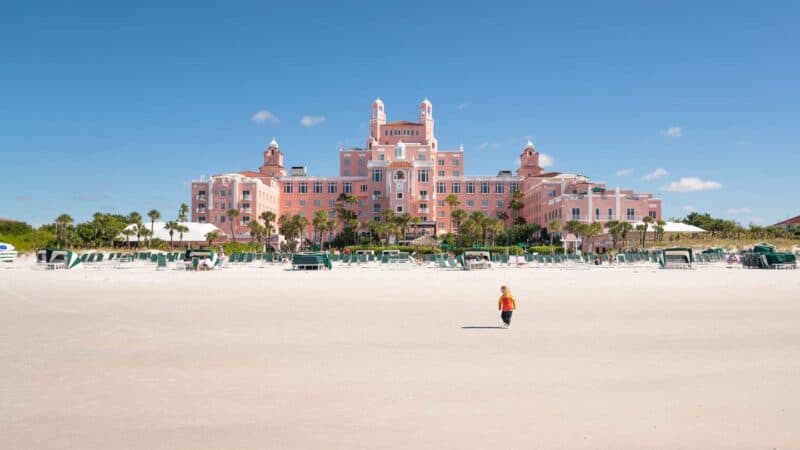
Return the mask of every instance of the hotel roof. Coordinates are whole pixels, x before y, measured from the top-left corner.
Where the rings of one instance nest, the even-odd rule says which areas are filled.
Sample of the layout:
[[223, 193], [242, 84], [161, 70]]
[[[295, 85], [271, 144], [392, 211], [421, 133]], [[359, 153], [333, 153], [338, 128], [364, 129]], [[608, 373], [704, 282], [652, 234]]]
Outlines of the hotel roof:
[[422, 124], [408, 121], [401, 120], [399, 121], [389, 122], [384, 125], [387, 125], [396, 126], [400, 125], [405, 126], [422, 126]]

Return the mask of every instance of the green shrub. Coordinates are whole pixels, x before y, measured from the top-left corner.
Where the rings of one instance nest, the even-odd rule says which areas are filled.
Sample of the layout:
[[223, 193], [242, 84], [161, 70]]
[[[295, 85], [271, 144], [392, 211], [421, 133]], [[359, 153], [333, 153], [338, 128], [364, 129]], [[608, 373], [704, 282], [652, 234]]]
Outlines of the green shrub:
[[45, 231], [35, 230], [31, 230], [20, 234], [0, 234], [0, 241], [12, 244], [18, 252], [22, 253], [35, 251], [37, 249], [54, 245], [56, 238], [55, 234]]

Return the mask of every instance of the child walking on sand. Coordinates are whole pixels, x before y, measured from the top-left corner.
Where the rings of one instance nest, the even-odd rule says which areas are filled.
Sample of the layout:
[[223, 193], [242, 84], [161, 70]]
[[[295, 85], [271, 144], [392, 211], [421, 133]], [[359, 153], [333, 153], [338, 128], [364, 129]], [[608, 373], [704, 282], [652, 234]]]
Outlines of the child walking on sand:
[[503, 322], [503, 328], [509, 328], [510, 324], [512, 313], [516, 308], [516, 303], [507, 286], [503, 285], [501, 288], [501, 295], [498, 301], [498, 308], [501, 312], [501, 318]]

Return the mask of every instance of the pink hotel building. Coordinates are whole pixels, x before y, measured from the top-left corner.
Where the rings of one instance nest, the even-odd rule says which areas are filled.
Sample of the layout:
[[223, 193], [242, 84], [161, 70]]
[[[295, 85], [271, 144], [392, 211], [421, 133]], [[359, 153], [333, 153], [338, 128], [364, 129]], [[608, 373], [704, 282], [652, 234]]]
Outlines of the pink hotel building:
[[369, 134], [364, 148], [341, 149], [339, 153], [339, 176], [309, 176], [304, 166], [284, 168], [284, 155], [274, 138], [263, 154], [263, 163], [257, 172], [247, 171], [214, 175], [209, 180], [193, 181], [191, 189], [192, 221], [212, 223], [228, 234], [231, 227], [225, 212], [231, 208], [239, 209], [241, 215], [235, 219], [234, 228], [237, 238], [249, 237], [247, 222], [258, 219], [263, 211], [273, 211], [277, 217], [284, 214], [299, 214], [311, 219], [317, 210], [326, 210], [333, 218], [336, 199], [342, 193], [352, 194], [358, 200], [352, 209], [357, 212], [363, 231], [370, 220], [380, 219], [382, 210], [390, 209], [398, 213], [407, 212], [422, 219], [421, 230], [439, 234], [452, 231], [450, 209], [444, 200], [451, 192], [459, 198], [461, 208], [468, 212], [479, 211], [490, 217], [504, 211], [511, 216], [508, 206], [515, 191], [522, 190], [524, 206], [519, 214], [529, 222], [545, 227], [550, 220], [593, 222], [615, 220], [637, 222], [647, 215], [656, 219], [661, 219], [661, 201], [650, 194], [635, 193], [631, 190], [608, 190], [604, 184], [593, 182], [583, 175], [544, 171], [539, 162], [539, 154], [531, 141], [522, 150], [516, 174], [503, 170], [495, 176], [468, 176], [464, 174], [465, 161], [463, 148], [453, 150], [441, 149], [435, 136], [432, 104], [426, 99], [419, 106], [419, 120], [387, 122], [383, 101], [376, 99], [372, 105]]

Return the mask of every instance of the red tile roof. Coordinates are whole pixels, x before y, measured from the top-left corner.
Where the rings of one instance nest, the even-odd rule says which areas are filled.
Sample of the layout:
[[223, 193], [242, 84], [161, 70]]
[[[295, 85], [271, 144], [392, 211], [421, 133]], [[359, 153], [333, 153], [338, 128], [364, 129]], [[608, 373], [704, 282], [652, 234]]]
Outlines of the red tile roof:
[[793, 217], [777, 223], [772, 226], [785, 226], [796, 225], [800, 225], [800, 215]]
[[0, 222], [21, 222], [16, 220], [5, 218], [0, 217]]
[[263, 177], [266, 176], [258, 172], [250, 171], [242, 171], [237, 173], [249, 177]]

